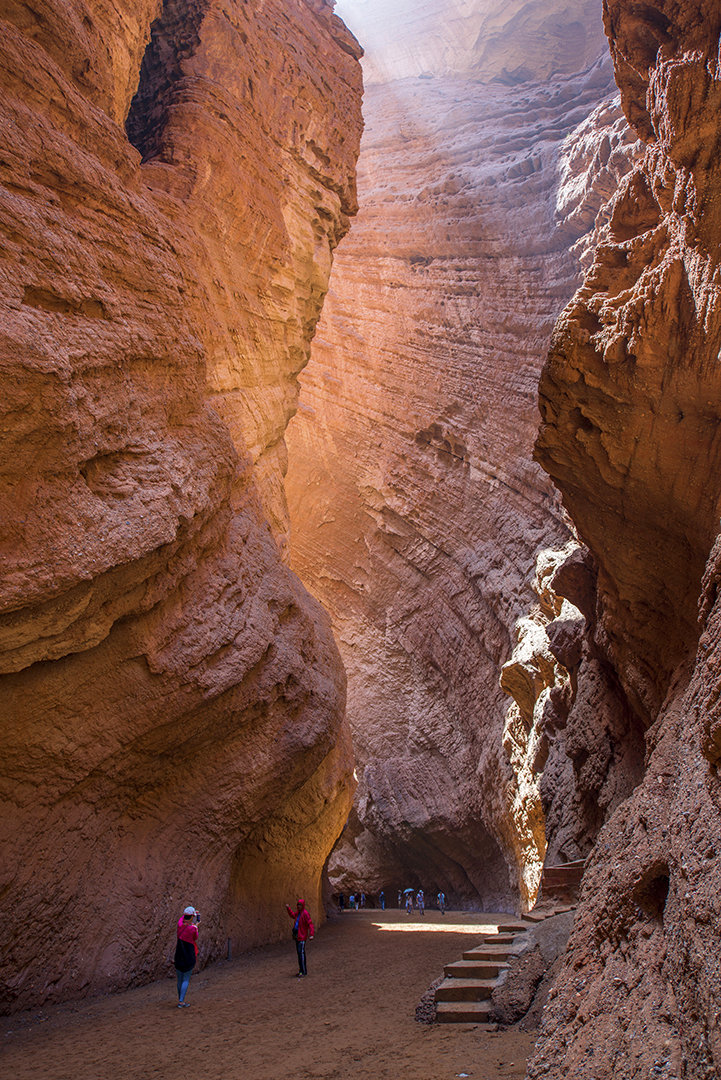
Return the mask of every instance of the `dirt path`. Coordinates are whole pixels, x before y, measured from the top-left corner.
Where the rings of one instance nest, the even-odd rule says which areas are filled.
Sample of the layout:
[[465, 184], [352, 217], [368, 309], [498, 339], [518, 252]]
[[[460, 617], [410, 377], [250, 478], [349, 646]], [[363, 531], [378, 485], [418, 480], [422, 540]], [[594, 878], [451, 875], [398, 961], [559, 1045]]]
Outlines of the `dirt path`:
[[350, 912], [324, 925], [308, 949], [309, 978], [296, 980], [295, 948], [290, 936], [287, 945], [269, 947], [211, 967], [192, 977], [188, 998], [193, 1008], [177, 1010], [174, 978], [116, 996], [45, 1009], [0, 1020], [0, 1075], [17, 1080], [220, 1080], [449, 1080], [464, 1074], [475, 1080], [522, 1078], [534, 1038], [517, 1032], [487, 1033], [472, 1025], [422, 1025], [413, 1020], [416, 1003], [447, 962], [460, 958], [462, 950], [474, 944], [491, 918], [474, 914], [428, 912], [425, 919], [392, 910], [388, 912]]

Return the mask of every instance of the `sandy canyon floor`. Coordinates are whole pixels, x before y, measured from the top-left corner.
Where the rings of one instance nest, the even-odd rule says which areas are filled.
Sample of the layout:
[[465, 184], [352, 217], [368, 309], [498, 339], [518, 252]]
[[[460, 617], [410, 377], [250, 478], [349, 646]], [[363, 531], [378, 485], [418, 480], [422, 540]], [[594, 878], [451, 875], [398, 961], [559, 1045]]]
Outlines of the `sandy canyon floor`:
[[174, 977], [120, 995], [51, 1007], [0, 1019], [0, 1075], [18, 1080], [146, 1080], [185, 1077], [191, 1080], [448, 1080], [465, 1075], [475, 1080], [522, 1077], [535, 1037], [514, 1031], [490, 1033], [472, 1025], [424, 1025], [414, 1021], [415, 1006], [431, 982], [442, 973], [443, 964], [460, 958], [461, 952], [475, 943], [494, 918], [471, 913], [427, 913], [424, 919], [393, 910], [348, 912], [324, 925], [308, 950], [309, 978], [297, 981], [294, 942], [265, 948], [212, 966], [192, 978], [188, 998], [193, 1008], [178, 1010]]

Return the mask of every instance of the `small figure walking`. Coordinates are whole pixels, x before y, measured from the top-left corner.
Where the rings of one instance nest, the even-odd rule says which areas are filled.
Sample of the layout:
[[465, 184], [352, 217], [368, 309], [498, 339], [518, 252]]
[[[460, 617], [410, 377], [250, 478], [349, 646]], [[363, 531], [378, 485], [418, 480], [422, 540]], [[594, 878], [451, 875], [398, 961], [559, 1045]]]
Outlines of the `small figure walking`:
[[341, 892], [339, 895], [338, 906], [340, 914], [343, 913], [345, 906], [345, 900], [344, 893]]
[[366, 897], [364, 892], [360, 892], [360, 908], [365, 908], [366, 904]]
[[385, 895], [383, 890], [382, 889], [379, 895], [379, 899], [381, 910], [385, 910]]
[[413, 905], [413, 895], [412, 891], [406, 892], [406, 911], [408, 915], [412, 915]]
[[306, 952], [306, 941], [314, 939], [314, 927], [310, 916], [305, 907], [305, 901], [299, 898], [296, 902], [296, 912], [288, 904], [286, 907], [290, 917], [294, 919], [292, 934], [296, 945], [299, 969], [297, 978], [307, 977]]
[[419, 890], [416, 897], [416, 902], [418, 910], [421, 916], [424, 916], [425, 911], [424, 906], [424, 895], [423, 890]]
[[200, 915], [193, 906], [187, 906], [177, 923], [177, 941], [174, 962], [177, 974], [178, 1008], [191, 1007], [185, 999], [191, 976], [197, 960], [198, 952], [198, 924], [200, 920]]
[[400, 909], [402, 905], [402, 892], [399, 888], [397, 896], [397, 905], [398, 909]]
[[437, 896], [438, 906], [441, 914], [445, 914], [446, 908], [446, 899], [444, 891], [440, 891]]

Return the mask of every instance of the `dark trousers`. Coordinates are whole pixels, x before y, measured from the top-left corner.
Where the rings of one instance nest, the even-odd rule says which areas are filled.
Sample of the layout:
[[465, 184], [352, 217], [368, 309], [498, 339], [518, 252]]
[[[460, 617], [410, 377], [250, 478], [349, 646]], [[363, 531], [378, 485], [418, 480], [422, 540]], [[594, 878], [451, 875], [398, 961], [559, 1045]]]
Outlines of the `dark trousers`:
[[306, 942], [304, 941], [296, 940], [296, 945], [299, 968], [299, 974], [307, 975], [306, 958]]

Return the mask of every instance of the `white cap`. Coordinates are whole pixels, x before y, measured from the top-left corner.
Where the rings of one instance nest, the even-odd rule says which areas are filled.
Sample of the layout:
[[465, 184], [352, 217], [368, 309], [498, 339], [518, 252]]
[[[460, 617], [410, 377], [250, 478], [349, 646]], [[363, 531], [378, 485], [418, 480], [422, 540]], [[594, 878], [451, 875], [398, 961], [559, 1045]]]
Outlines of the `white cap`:
[[193, 906], [189, 906], [184, 909], [184, 910], [183, 914], [187, 916], [190, 915], [196, 915], [196, 910]]

